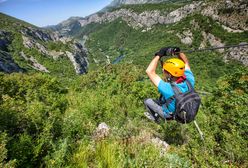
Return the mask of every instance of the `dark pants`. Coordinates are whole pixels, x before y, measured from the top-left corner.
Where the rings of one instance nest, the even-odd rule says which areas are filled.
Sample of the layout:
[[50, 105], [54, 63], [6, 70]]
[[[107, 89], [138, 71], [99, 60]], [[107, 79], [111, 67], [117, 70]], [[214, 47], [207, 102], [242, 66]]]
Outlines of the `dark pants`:
[[163, 112], [162, 106], [159, 102], [159, 100], [154, 100], [156, 99], [147, 98], [149, 99], [145, 99], [144, 102], [145, 106], [149, 113], [153, 115], [153, 116], [157, 116], [155, 114], [157, 113], [161, 118], [166, 119], [171, 119], [172, 117], [172, 116]]

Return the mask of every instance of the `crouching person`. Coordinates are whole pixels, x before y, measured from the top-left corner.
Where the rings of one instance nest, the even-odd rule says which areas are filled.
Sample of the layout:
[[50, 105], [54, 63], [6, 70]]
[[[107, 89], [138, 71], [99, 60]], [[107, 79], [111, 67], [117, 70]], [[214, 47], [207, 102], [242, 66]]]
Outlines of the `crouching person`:
[[[146, 72], [149, 78], [158, 90], [161, 95], [159, 100], [149, 98], [144, 101], [145, 106], [148, 111], [144, 113], [146, 117], [153, 121], [158, 122], [160, 118], [167, 120], [173, 119], [173, 115], [176, 110], [176, 103], [174, 97], [174, 92], [172, 87], [176, 87], [179, 92], [183, 93], [189, 90], [186, 80], [194, 87], [195, 80], [192, 72], [191, 72], [188, 60], [185, 54], [181, 52], [178, 47], [166, 47], [168, 48], [163, 48], [158, 52], [157, 52], [147, 68]], [[163, 64], [162, 70], [163, 70], [164, 79], [160, 79], [162, 78], [156, 74], [156, 70], [159, 60], [160, 62], [161, 57], [174, 55], [177, 54], [179, 58], [171, 58], [166, 60]]]

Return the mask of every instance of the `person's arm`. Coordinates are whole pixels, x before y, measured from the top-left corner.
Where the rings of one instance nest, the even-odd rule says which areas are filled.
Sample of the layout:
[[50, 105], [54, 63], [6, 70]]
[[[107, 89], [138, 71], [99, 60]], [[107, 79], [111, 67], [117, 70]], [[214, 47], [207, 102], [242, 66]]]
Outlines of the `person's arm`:
[[190, 70], [189, 62], [185, 54], [181, 52], [180, 52], [178, 56], [179, 59], [180, 57], [181, 61], [182, 59], [185, 64], [185, 68], [186, 70], [189, 69]]
[[152, 82], [157, 88], [158, 86], [158, 85], [161, 79], [156, 73], [157, 64], [158, 64], [160, 58], [159, 56], [155, 56], [151, 62], [150, 63], [146, 70], [146, 72], [148, 76]]

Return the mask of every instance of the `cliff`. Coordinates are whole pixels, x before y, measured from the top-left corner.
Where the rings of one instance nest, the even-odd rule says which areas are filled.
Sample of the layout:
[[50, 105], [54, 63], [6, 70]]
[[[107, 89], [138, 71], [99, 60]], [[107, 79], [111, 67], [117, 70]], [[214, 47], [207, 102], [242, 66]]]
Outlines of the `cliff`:
[[[56, 62], [62, 59], [67, 62], [71, 62], [74, 68], [74, 71], [78, 74], [82, 74], [87, 72], [87, 68], [88, 64], [87, 60], [87, 56], [83, 48], [80, 43], [69, 38], [64, 37], [56, 33], [39, 28], [24, 22], [3, 14], [0, 14], [1, 21], [0, 22], [1, 26], [0, 33], [0, 39], [1, 61], [0, 59], [1, 67], [1, 71], [8, 72], [23, 72], [24, 69], [28, 70], [32, 70], [32, 69], [44, 72], [53, 72], [53, 67], [59, 66], [52, 63], [57, 64]], [[12, 68], [9, 66], [12, 65]]]

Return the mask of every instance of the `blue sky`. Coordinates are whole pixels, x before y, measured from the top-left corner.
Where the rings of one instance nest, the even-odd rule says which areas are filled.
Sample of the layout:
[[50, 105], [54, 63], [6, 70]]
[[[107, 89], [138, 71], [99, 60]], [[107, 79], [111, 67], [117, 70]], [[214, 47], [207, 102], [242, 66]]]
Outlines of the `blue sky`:
[[83, 17], [91, 14], [98, 11], [104, 7], [111, 3], [112, 0], [0, 0], [0, 12], [1, 12], [25, 21], [40, 27], [42, 26], [53, 25], [58, 24], [58, 23], [67, 19], [72, 16], [78, 16]]

